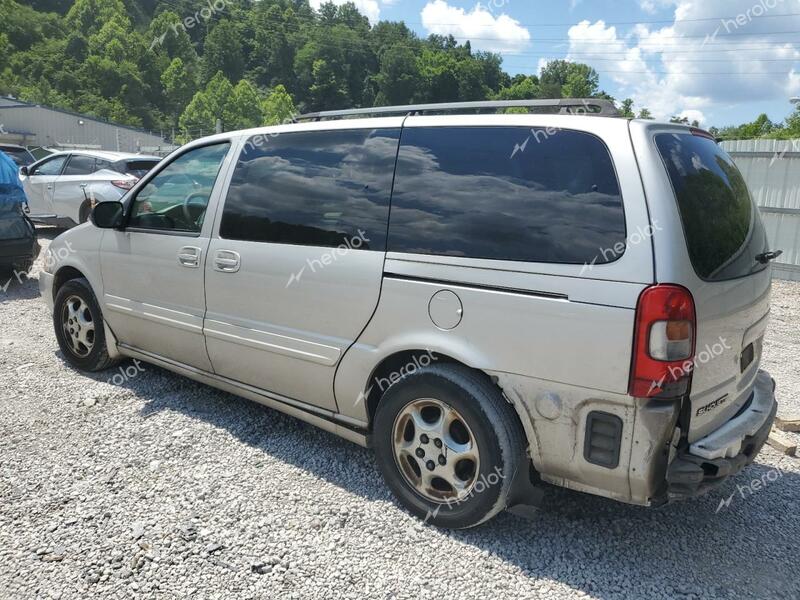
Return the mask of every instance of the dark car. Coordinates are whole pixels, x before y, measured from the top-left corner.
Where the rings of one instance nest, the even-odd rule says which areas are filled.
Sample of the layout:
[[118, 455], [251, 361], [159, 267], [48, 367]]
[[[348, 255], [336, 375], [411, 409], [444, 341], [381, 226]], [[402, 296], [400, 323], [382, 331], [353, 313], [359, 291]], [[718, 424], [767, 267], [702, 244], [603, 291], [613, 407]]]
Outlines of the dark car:
[[0, 150], [12, 159], [19, 167], [32, 165], [36, 160], [32, 153], [30, 152], [24, 147], [16, 145], [4, 144], [0, 144]]
[[26, 197], [18, 179], [16, 161], [4, 152], [0, 150], [0, 271], [7, 272], [11, 271], [19, 279], [22, 274], [27, 274], [40, 250], [34, 225], [25, 213]]
[[[27, 273], [31, 267], [40, 250], [34, 226], [23, 210], [23, 204], [19, 202], [10, 202], [3, 199], [6, 191], [4, 185], [0, 183], [0, 272], [4, 277], [10, 272], [16, 274]], [[0, 281], [1, 286], [4, 281]]]

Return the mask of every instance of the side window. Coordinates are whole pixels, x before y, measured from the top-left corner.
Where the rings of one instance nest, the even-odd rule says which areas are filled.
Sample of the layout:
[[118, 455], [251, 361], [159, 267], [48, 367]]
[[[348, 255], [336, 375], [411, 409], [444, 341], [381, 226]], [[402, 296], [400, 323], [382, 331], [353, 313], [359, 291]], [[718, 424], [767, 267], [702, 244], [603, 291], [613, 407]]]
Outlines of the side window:
[[237, 164], [229, 190], [222, 217], [220, 236], [225, 239], [326, 247], [336, 247], [344, 244], [354, 249], [385, 250], [391, 190], [400, 132], [399, 128], [380, 130], [352, 130], [286, 133], [271, 139], [259, 136], [248, 141]]
[[47, 161], [38, 166], [30, 175], [35, 176], [55, 176], [60, 174], [66, 160], [67, 156], [58, 156]]
[[109, 161], [98, 159], [96, 161], [94, 172], [106, 169], [112, 169], [112, 163]]
[[601, 140], [592, 135], [575, 131], [510, 127], [439, 127], [406, 129], [403, 133], [392, 204], [388, 246], [389, 251], [515, 261], [576, 264], [612, 262], [620, 257], [613, 249], [626, 239], [625, 215], [619, 185], [609, 152]]
[[128, 227], [184, 232], [199, 233], [202, 228], [211, 194], [223, 161], [231, 145], [224, 143], [194, 149], [182, 155], [171, 163], [138, 192], [131, 205]]
[[92, 157], [81, 155], [72, 155], [62, 175], [88, 175], [96, 171], [95, 167], [96, 159]]

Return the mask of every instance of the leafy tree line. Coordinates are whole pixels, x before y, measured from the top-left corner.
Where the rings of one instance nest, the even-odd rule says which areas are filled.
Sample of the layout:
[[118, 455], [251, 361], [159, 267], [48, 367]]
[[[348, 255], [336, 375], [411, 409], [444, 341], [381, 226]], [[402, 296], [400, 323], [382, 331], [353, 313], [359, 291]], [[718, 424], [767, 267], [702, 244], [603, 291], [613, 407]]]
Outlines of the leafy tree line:
[[[176, 131], [183, 140], [212, 132], [219, 120], [227, 130], [279, 123], [298, 112], [379, 105], [496, 99], [505, 100], [569, 97], [611, 97], [600, 89], [598, 73], [588, 65], [559, 60], [548, 63], [538, 76], [510, 75], [503, 70], [500, 55], [477, 51], [451, 37], [434, 35], [422, 40], [402, 22], [370, 23], [353, 5], [324, 4], [317, 12], [304, 0], [29, 0], [0, 0], [0, 93], [153, 130]], [[779, 126], [765, 119], [742, 127], [721, 129], [719, 135], [800, 135], [800, 112]], [[647, 108], [635, 109], [631, 100], [623, 100], [620, 109], [626, 117], [653, 118]]]
[[227, 130], [281, 122], [296, 112], [379, 105], [496, 99], [608, 96], [599, 90], [599, 76], [590, 66], [562, 61], [551, 61], [539, 76], [511, 76], [502, 69], [502, 58], [497, 54], [474, 51], [469, 43], [461, 44], [451, 37], [433, 36], [422, 40], [403, 23], [385, 21], [372, 26], [353, 4], [326, 4], [314, 12], [306, 0], [220, 0], [203, 3], [193, 0], [33, 0], [22, 4], [13, 0], [0, 0], [0, 93], [153, 130], [178, 130], [185, 138], [211, 132], [219, 119]]

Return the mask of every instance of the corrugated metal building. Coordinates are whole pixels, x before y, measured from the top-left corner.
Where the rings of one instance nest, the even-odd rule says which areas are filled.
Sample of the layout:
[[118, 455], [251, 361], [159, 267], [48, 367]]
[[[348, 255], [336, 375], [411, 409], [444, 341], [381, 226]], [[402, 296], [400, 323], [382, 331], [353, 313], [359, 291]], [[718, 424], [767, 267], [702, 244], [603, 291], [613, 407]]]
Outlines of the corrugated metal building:
[[723, 142], [722, 147], [729, 152], [743, 174], [761, 212], [773, 248], [783, 250], [784, 254], [774, 264], [776, 277], [800, 281], [800, 140], [787, 141], [779, 140], [742, 140], [738, 141]]
[[162, 154], [173, 148], [160, 135], [134, 128], [116, 124], [96, 118], [67, 111], [29, 103], [6, 97], [0, 97], [0, 142], [13, 143], [28, 146], [40, 146], [58, 149], [80, 148], [112, 151], [157, 153], [162, 148]]

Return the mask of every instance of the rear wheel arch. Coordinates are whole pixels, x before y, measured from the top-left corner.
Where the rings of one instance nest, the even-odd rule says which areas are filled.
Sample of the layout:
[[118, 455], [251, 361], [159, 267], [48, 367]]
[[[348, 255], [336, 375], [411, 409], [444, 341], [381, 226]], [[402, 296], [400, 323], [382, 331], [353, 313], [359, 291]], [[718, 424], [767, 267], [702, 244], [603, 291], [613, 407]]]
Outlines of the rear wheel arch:
[[484, 379], [497, 389], [513, 407], [513, 402], [508, 399], [504, 391], [500, 386], [496, 378], [452, 356], [431, 349], [411, 349], [397, 352], [386, 357], [374, 368], [367, 382], [365, 389], [370, 429], [373, 425], [376, 412], [382, 398], [388, 390], [390, 385], [404, 377], [430, 365], [451, 365], [456, 368], [469, 369], [476, 376]]
[[429, 364], [445, 363], [464, 364], [449, 356], [427, 349], [411, 349], [397, 352], [386, 357], [373, 369], [365, 387], [367, 398], [368, 419], [371, 428], [381, 399], [392, 383], [393, 373], [401, 377]]

